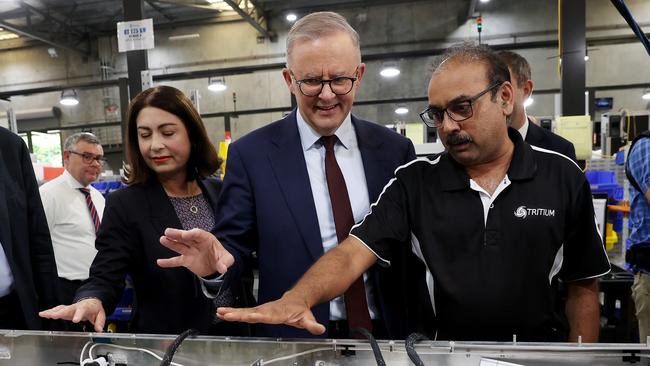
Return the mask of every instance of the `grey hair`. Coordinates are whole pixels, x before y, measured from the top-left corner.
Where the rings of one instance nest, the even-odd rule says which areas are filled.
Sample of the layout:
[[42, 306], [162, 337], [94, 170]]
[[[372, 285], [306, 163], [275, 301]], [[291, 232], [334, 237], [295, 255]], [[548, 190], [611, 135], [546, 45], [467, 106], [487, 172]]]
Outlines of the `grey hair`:
[[300, 19], [291, 27], [286, 40], [287, 66], [289, 66], [289, 61], [295, 42], [302, 39], [314, 40], [340, 32], [344, 32], [349, 35], [358, 54], [358, 59], [361, 63], [361, 56], [359, 39], [359, 35], [350, 25], [344, 17], [337, 13], [333, 12], [314, 12]]
[[80, 133], [75, 133], [67, 137], [64, 143], [64, 150], [71, 151], [75, 151], [71, 149], [73, 149], [79, 141], [84, 141], [90, 144], [101, 145], [100, 141], [94, 134], [87, 132], [78, 132]]
[[512, 75], [516, 80], [518, 86], [523, 86], [527, 81], [531, 79], [531, 69], [529, 64], [525, 58], [519, 54], [511, 51], [500, 51], [498, 54], [512, 71]]
[[[438, 72], [440, 69], [445, 68], [443, 64], [447, 61], [452, 59], [467, 62], [475, 62], [484, 63], [487, 67], [487, 72], [486, 77], [488, 81], [488, 85], [493, 85], [505, 82], [510, 80], [510, 75], [508, 67], [504, 61], [497, 53], [487, 46], [483, 45], [477, 45], [471, 42], [463, 42], [449, 47], [444, 53], [434, 61], [434, 73]], [[491, 91], [492, 99], [497, 94], [497, 89]]]

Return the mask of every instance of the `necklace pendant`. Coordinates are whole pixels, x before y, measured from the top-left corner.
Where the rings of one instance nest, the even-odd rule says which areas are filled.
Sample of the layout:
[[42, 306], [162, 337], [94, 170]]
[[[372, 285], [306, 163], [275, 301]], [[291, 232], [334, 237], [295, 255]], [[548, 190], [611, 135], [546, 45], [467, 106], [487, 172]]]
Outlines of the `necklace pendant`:
[[195, 214], [198, 213], [198, 207], [195, 205], [191, 205], [189, 209], [190, 211], [191, 212]]

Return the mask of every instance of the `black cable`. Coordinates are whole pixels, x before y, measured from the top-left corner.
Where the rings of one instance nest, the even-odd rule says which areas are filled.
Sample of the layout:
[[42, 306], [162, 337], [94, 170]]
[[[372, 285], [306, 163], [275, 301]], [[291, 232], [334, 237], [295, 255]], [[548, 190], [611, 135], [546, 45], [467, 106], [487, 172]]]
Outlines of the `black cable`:
[[411, 333], [405, 341], [405, 348], [408, 356], [411, 361], [417, 366], [423, 366], [425, 365], [419, 356], [415, 349], [415, 344], [422, 340], [428, 340], [427, 337], [419, 333]]
[[182, 333], [175, 339], [173, 343], [169, 345], [166, 351], [160, 364], [160, 366], [169, 366], [171, 363], [174, 355], [177, 349], [184, 340], [186, 338], [189, 336], [195, 336], [199, 332], [194, 329], [188, 329]]
[[378, 366], [386, 366], [386, 364], [378, 344], [376, 340], [372, 334], [368, 330], [364, 328], [355, 328], [350, 331], [351, 334], [357, 333], [361, 334], [367, 338], [372, 348], [373, 354]]

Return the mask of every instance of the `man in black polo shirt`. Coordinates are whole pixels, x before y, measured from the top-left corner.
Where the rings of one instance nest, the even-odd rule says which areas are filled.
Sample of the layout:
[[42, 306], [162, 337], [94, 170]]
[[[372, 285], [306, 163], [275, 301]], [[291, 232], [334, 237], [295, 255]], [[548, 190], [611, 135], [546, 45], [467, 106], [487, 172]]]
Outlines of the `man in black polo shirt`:
[[481, 46], [463, 45], [449, 50], [435, 70], [429, 85], [429, 107], [421, 114], [426, 123], [436, 128], [448, 152], [430, 159], [417, 159], [399, 168], [363, 221], [354, 226], [349, 237], [317, 262], [296, 285], [278, 300], [252, 309], [218, 309], [221, 319], [251, 322], [283, 323], [307, 329], [313, 333], [322, 333], [326, 329], [315, 321], [309, 308], [343, 292], [354, 279], [375, 263], [389, 265], [394, 248], [410, 238], [414, 250], [428, 267], [430, 294], [438, 323], [437, 339], [504, 341], [517, 334], [517, 340], [538, 341], [557, 340], [559, 323], [553, 313], [552, 279], [557, 276], [568, 284], [567, 314], [570, 325], [570, 340], [597, 341], [599, 324], [598, 287], [597, 278], [610, 271], [610, 266], [595, 221], [589, 185], [579, 168], [568, 157], [527, 145], [516, 130], [507, 128], [507, 120], [513, 109], [513, 93], [507, 66], [490, 50]]

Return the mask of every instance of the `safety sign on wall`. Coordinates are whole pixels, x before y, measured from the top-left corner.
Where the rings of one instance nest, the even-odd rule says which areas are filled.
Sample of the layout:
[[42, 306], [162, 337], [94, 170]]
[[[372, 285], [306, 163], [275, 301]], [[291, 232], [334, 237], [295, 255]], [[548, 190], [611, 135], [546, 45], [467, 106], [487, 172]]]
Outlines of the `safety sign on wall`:
[[117, 22], [117, 30], [118, 48], [119, 52], [150, 49], [154, 48], [153, 18], [124, 22]]

